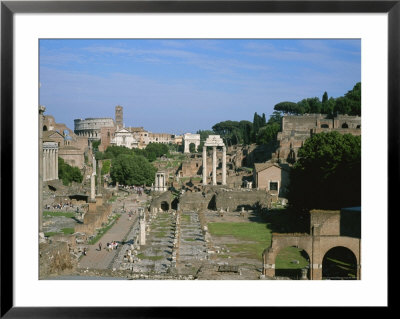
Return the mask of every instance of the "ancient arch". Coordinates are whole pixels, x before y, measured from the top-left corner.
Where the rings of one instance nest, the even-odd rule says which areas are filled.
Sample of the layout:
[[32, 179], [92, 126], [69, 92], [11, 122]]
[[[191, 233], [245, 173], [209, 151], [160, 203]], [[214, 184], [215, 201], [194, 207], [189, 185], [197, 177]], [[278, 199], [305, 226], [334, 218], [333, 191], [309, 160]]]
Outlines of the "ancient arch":
[[196, 134], [186, 133], [183, 138], [184, 142], [184, 153], [190, 153], [190, 144], [195, 144], [195, 150], [197, 153], [197, 150], [200, 144], [200, 134]]
[[[309, 278], [312, 280], [319, 280], [323, 279], [323, 270], [324, 258], [329, 251], [337, 247], [341, 247], [351, 252], [355, 259], [350, 263], [354, 269], [355, 279], [361, 279], [361, 240], [360, 236], [345, 236], [341, 234], [341, 228], [340, 226], [342, 214], [347, 210], [337, 211], [324, 211], [312, 210], [310, 213], [310, 226], [311, 234], [273, 234], [271, 246], [264, 251], [263, 256], [264, 265], [263, 266], [263, 275], [273, 277], [277, 274], [275, 273], [276, 265], [276, 257], [280, 250], [289, 246], [294, 246], [303, 250], [308, 254], [310, 261]], [[351, 227], [360, 227], [356, 222]]]
[[[281, 277], [287, 277], [293, 279], [309, 279], [310, 258], [308, 253], [304, 249], [294, 246], [289, 246], [287, 247], [282, 247], [277, 253], [275, 259], [275, 275]], [[284, 260], [290, 257], [290, 264], [284, 261]], [[302, 272], [304, 268], [304, 273]]]
[[169, 203], [165, 201], [162, 201], [161, 203], [161, 207], [162, 211], [168, 211], [169, 209]]
[[348, 128], [349, 127], [347, 123], [343, 123], [341, 127], [344, 128]]
[[179, 202], [178, 198], [175, 198], [171, 203], [171, 209], [177, 210], [178, 208]]
[[340, 246], [336, 246], [328, 250], [325, 254], [323, 258], [322, 265], [322, 279], [357, 279], [357, 258], [353, 251], [345, 247]]

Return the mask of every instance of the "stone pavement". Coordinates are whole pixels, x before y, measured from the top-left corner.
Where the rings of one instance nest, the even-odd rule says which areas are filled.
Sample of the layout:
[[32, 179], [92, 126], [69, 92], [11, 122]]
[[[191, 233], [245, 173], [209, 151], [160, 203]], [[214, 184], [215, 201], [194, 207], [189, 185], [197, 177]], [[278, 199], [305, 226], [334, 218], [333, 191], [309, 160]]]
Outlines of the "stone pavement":
[[[101, 269], [106, 269], [111, 266], [115, 257], [119, 252], [123, 244], [123, 240], [130, 231], [138, 217], [138, 213], [134, 214], [130, 222], [128, 213], [123, 213], [119, 219], [100, 239], [96, 244], [87, 246], [87, 255], [81, 258], [78, 264], [78, 268]], [[139, 197], [135, 194], [127, 197], [123, 200], [118, 202], [113, 205], [113, 209], [124, 204], [126, 211], [140, 207], [141, 203], [146, 200], [146, 196]], [[118, 249], [108, 252], [106, 249], [107, 242], [111, 242], [115, 241], [119, 243]], [[100, 241], [102, 244], [102, 249], [99, 251], [98, 245]], [[141, 202], [137, 203], [133, 200], [138, 198]]]

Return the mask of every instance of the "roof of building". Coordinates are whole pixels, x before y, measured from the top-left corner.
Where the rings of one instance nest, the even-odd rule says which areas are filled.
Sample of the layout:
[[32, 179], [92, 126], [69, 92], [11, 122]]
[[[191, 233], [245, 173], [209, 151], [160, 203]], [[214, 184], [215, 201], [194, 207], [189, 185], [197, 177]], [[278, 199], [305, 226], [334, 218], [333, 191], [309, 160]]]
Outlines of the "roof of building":
[[274, 166], [280, 169], [283, 169], [287, 171], [288, 169], [287, 167], [279, 165], [278, 163], [268, 162], [264, 162], [266, 163], [256, 163], [254, 164], [255, 168], [255, 171], [258, 172], [262, 171], [271, 167]]
[[63, 135], [57, 131], [51, 130], [49, 131], [43, 131], [43, 136], [42, 134], [43, 139], [55, 138], [56, 136], [51, 137], [53, 136], [51, 135], [59, 135], [59, 137], [63, 138]]

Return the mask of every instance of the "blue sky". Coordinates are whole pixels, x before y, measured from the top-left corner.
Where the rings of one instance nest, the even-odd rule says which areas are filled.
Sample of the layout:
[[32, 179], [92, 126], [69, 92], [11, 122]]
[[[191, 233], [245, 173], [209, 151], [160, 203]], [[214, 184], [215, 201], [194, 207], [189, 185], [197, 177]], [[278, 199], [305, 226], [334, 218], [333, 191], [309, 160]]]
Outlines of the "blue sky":
[[114, 117], [115, 105], [124, 106], [124, 125], [129, 126], [142, 126], [150, 132], [179, 134], [209, 129], [216, 123], [226, 120], [252, 120], [254, 113], [271, 115], [275, 104], [284, 101], [296, 102], [309, 97], [320, 97], [327, 91], [329, 97], [340, 97], [361, 80], [361, 40], [337, 40], [309, 39], [287, 40], [240, 39], [228, 40], [223, 39], [185, 40], [176, 39], [142, 40], [133, 39], [85, 40], [46, 39], [40, 41], [40, 104], [46, 107], [46, 114], [53, 115], [57, 122], [65, 124], [73, 130], [73, 119], [91, 117]]

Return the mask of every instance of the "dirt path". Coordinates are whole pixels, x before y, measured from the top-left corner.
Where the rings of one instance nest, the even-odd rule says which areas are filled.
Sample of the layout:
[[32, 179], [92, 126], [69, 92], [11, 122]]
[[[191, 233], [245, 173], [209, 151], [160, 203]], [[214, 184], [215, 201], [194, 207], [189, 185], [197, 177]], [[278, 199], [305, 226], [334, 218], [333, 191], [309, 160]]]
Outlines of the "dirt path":
[[[123, 213], [117, 222], [115, 222], [111, 229], [106, 232], [96, 244], [92, 245], [88, 245], [87, 255], [82, 257], [78, 264], [78, 268], [101, 269], [107, 269], [111, 264], [114, 258], [118, 253], [123, 244], [121, 244], [124, 239], [137, 219], [137, 212], [132, 218], [130, 222], [128, 213]], [[139, 197], [136, 195], [131, 195], [122, 200], [117, 202], [113, 205], [113, 209], [121, 207], [124, 205], [127, 211], [137, 209], [142, 203], [146, 201], [146, 196]], [[115, 241], [120, 244], [118, 249], [108, 252], [106, 248], [106, 243]], [[98, 244], [102, 242], [102, 248], [100, 252]], [[135, 199], [139, 199], [139, 203], [134, 202]]]

